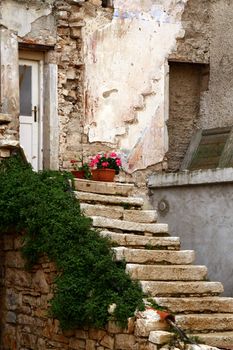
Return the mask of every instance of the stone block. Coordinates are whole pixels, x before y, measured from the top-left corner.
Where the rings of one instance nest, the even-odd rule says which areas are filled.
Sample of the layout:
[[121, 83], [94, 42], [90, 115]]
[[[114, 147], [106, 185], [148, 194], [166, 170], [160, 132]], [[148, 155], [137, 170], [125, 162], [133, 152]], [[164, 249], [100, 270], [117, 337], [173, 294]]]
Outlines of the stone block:
[[85, 340], [73, 338], [71, 340], [70, 338], [69, 344], [69, 348], [72, 349], [79, 350], [84, 349], [86, 348], [86, 344]]
[[33, 275], [32, 281], [32, 285], [33, 287], [36, 291], [40, 291], [42, 293], [49, 293], [50, 290], [49, 285], [47, 282], [45, 273], [43, 271], [39, 270]]
[[96, 350], [96, 341], [88, 339], [86, 341], [86, 346], [85, 350]]
[[132, 279], [140, 280], [155, 281], [163, 280], [166, 281], [187, 281], [202, 280], [206, 277], [207, 271], [206, 266], [199, 266], [179, 265], [175, 266], [163, 265], [152, 265], [130, 264], [126, 264], [126, 270], [130, 275]]
[[21, 298], [20, 299], [19, 293], [18, 293], [12, 289], [7, 289], [6, 292], [6, 299], [5, 297], [6, 309], [9, 310], [16, 310], [19, 306]]
[[106, 334], [100, 341], [100, 345], [108, 349], [109, 349], [113, 350], [114, 348], [114, 337], [111, 336]]
[[139, 247], [143, 247], [147, 248], [148, 245], [148, 247], [156, 249], [156, 248], [178, 250], [180, 246], [180, 239], [177, 237], [148, 237], [143, 235], [125, 234], [117, 233], [106, 230], [102, 230], [104, 231], [101, 231], [101, 235], [105, 237], [109, 237], [112, 241], [116, 242], [118, 245], [122, 246]]
[[159, 296], [163, 295], [163, 296], [167, 295], [172, 296], [172, 295], [176, 296], [177, 294], [188, 295], [206, 295], [219, 294], [223, 292], [223, 285], [219, 282], [210, 282], [202, 281], [190, 282], [192, 281], [187, 282], [183, 281], [183, 282], [178, 281], [174, 282], [170, 281], [141, 281], [142, 288], [144, 293], [151, 296]]
[[5, 263], [7, 267], [24, 268], [25, 264], [25, 260], [22, 256], [21, 252], [19, 251], [7, 251], [5, 257]]
[[151, 331], [149, 335], [149, 341], [152, 343], [160, 345], [168, 343], [170, 343], [170, 342], [174, 336], [174, 334], [169, 332], [163, 331]]
[[94, 329], [90, 328], [89, 331], [89, 338], [94, 340], [98, 340], [98, 341], [104, 337], [107, 333], [105, 330], [98, 329]]
[[[119, 229], [123, 231], [140, 232], [145, 233], [143, 232], [147, 232], [153, 234], [167, 234], [168, 232], [168, 225], [166, 224], [146, 224], [120, 220], [107, 218], [103, 217], [94, 216], [92, 217], [93, 221], [93, 226], [95, 227], [113, 229]], [[129, 199], [131, 198], [126, 198]]]
[[127, 196], [131, 193], [134, 188], [134, 185], [132, 184], [109, 183], [97, 181], [85, 180], [80, 179], [76, 179], [74, 180], [75, 188], [76, 190], [85, 192], [101, 194], [106, 195]]
[[136, 342], [135, 336], [134, 335], [124, 334], [116, 334], [115, 339], [115, 349], [118, 350], [133, 350]]
[[126, 262], [133, 263], [146, 264], [157, 263], [174, 264], [174, 265], [191, 264], [194, 260], [194, 251], [179, 251], [157, 250], [135, 249], [130, 248], [130, 249], [122, 247], [116, 247], [114, 249], [116, 256], [116, 260], [125, 260]]
[[215, 297], [192, 297], [186, 298], [182, 297], [174, 298], [168, 298], [164, 297], [158, 298], [154, 298], [154, 301], [161, 306], [168, 308], [171, 312], [175, 313], [179, 312], [213, 312], [220, 313], [218, 312], [229, 313], [233, 313], [233, 298], [225, 297], [219, 297], [213, 296]]
[[225, 331], [233, 329], [233, 314], [228, 314], [224, 313], [220, 314], [213, 313], [211, 314], [197, 314], [179, 315], [175, 316], [176, 324], [185, 330], [200, 331]]
[[16, 324], [17, 320], [17, 317], [15, 312], [10, 311], [8, 312], [7, 313], [6, 318], [6, 322]]
[[0, 157], [5, 158], [10, 157], [11, 152], [10, 151], [9, 149], [0, 149]]
[[141, 337], [148, 337], [151, 331], [158, 330], [164, 330], [168, 329], [168, 325], [166, 322], [162, 321], [157, 321], [146, 319], [138, 319], [136, 322], [135, 335]]
[[148, 350], [157, 350], [158, 349], [157, 345], [153, 344], [155, 343], [150, 343], [150, 341], [148, 345]]
[[85, 215], [90, 216], [99, 216], [111, 218], [116, 219], [120, 219], [123, 217], [123, 213], [124, 209], [121, 207], [112, 207], [114, 206], [109, 207], [102, 205], [93, 205], [85, 203], [81, 203], [81, 205], [80, 206], [83, 211]]
[[6, 270], [6, 275], [5, 279], [6, 281], [6, 285], [11, 287], [12, 285], [22, 287], [30, 287], [31, 285], [31, 274], [25, 271], [22, 271], [18, 269], [8, 268]]
[[127, 206], [128, 207], [140, 207], [144, 204], [142, 203], [144, 202], [142, 198], [134, 197], [124, 197], [109, 195], [96, 194], [92, 193], [85, 192], [75, 191], [76, 198], [82, 202], [93, 203], [97, 203], [115, 205], [119, 205], [123, 207]]
[[70, 34], [71, 38], [76, 39], [81, 37], [82, 33], [80, 28], [77, 28], [73, 27], [75, 28], [70, 28]]
[[128, 221], [132, 221], [142, 223], [155, 223], [157, 220], [158, 215], [156, 210], [125, 210], [124, 213], [124, 220]]
[[79, 329], [80, 330], [76, 330], [75, 333], [76, 338], [85, 339], [89, 338], [88, 337], [88, 335], [87, 331], [86, 331]]

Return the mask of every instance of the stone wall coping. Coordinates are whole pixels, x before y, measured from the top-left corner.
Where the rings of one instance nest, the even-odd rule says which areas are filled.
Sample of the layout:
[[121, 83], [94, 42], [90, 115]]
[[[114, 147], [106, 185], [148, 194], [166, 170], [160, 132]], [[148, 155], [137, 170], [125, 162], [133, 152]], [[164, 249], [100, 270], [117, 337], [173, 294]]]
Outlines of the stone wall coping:
[[214, 184], [227, 183], [233, 183], [233, 167], [230, 168], [222, 168], [203, 170], [190, 171], [186, 170], [181, 172], [175, 173], [159, 173], [151, 175], [148, 180], [148, 188], [174, 187], [179, 186], [202, 185]]

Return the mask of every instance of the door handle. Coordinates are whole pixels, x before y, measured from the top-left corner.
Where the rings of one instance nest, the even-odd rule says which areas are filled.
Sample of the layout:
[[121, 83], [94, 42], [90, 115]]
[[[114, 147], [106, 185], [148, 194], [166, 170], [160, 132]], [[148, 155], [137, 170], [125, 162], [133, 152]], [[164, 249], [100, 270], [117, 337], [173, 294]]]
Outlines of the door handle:
[[37, 113], [38, 111], [37, 106], [34, 106], [33, 110], [34, 116], [34, 122], [37, 122]]

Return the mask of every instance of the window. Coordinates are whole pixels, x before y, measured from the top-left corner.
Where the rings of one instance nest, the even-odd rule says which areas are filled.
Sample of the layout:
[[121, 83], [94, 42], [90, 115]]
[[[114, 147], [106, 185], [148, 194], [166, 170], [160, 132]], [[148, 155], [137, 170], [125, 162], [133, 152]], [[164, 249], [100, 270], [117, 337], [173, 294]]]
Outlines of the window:
[[209, 169], [228, 167], [233, 167], [233, 132], [232, 127], [228, 127], [224, 128], [220, 128], [205, 130], [200, 130], [195, 133], [192, 138], [187, 152], [182, 164], [181, 170], [188, 169], [188, 170]]

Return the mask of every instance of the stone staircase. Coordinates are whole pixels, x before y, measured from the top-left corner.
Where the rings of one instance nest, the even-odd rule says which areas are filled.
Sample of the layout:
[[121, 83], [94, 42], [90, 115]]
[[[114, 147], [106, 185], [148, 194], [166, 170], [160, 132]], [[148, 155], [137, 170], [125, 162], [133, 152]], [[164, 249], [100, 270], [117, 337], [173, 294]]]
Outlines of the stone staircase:
[[[223, 290], [222, 283], [207, 281], [207, 267], [193, 265], [195, 257], [194, 250], [180, 250], [180, 241], [178, 237], [170, 237], [168, 231], [168, 225], [157, 223], [157, 214], [155, 210], [143, 210], [143, 199], [132, 196], [134, 185], [128, 184], [109, 183], [81, 180], [75, 180], [75, 193], [85, 214], [93, 218], [93, 226], [101, 230], [101, 235], [110, 237], [114, 244], [116, 259], [127, 261], [126, 270], [134, 280], [139, 280], [146, 295], [162, 306], [175, 314], [176, 324], [203, 343], [223, 348], [233, 348], [233, 298], [219, 297]], [[142, 319], [138, 319], [135, 334], [155, 339], [158, 345], [163, 337], [167, 340], [173, 335], [168, 332], [160, 332], [170, 330], [165, 321], [154, 321], [149, 323]]]

